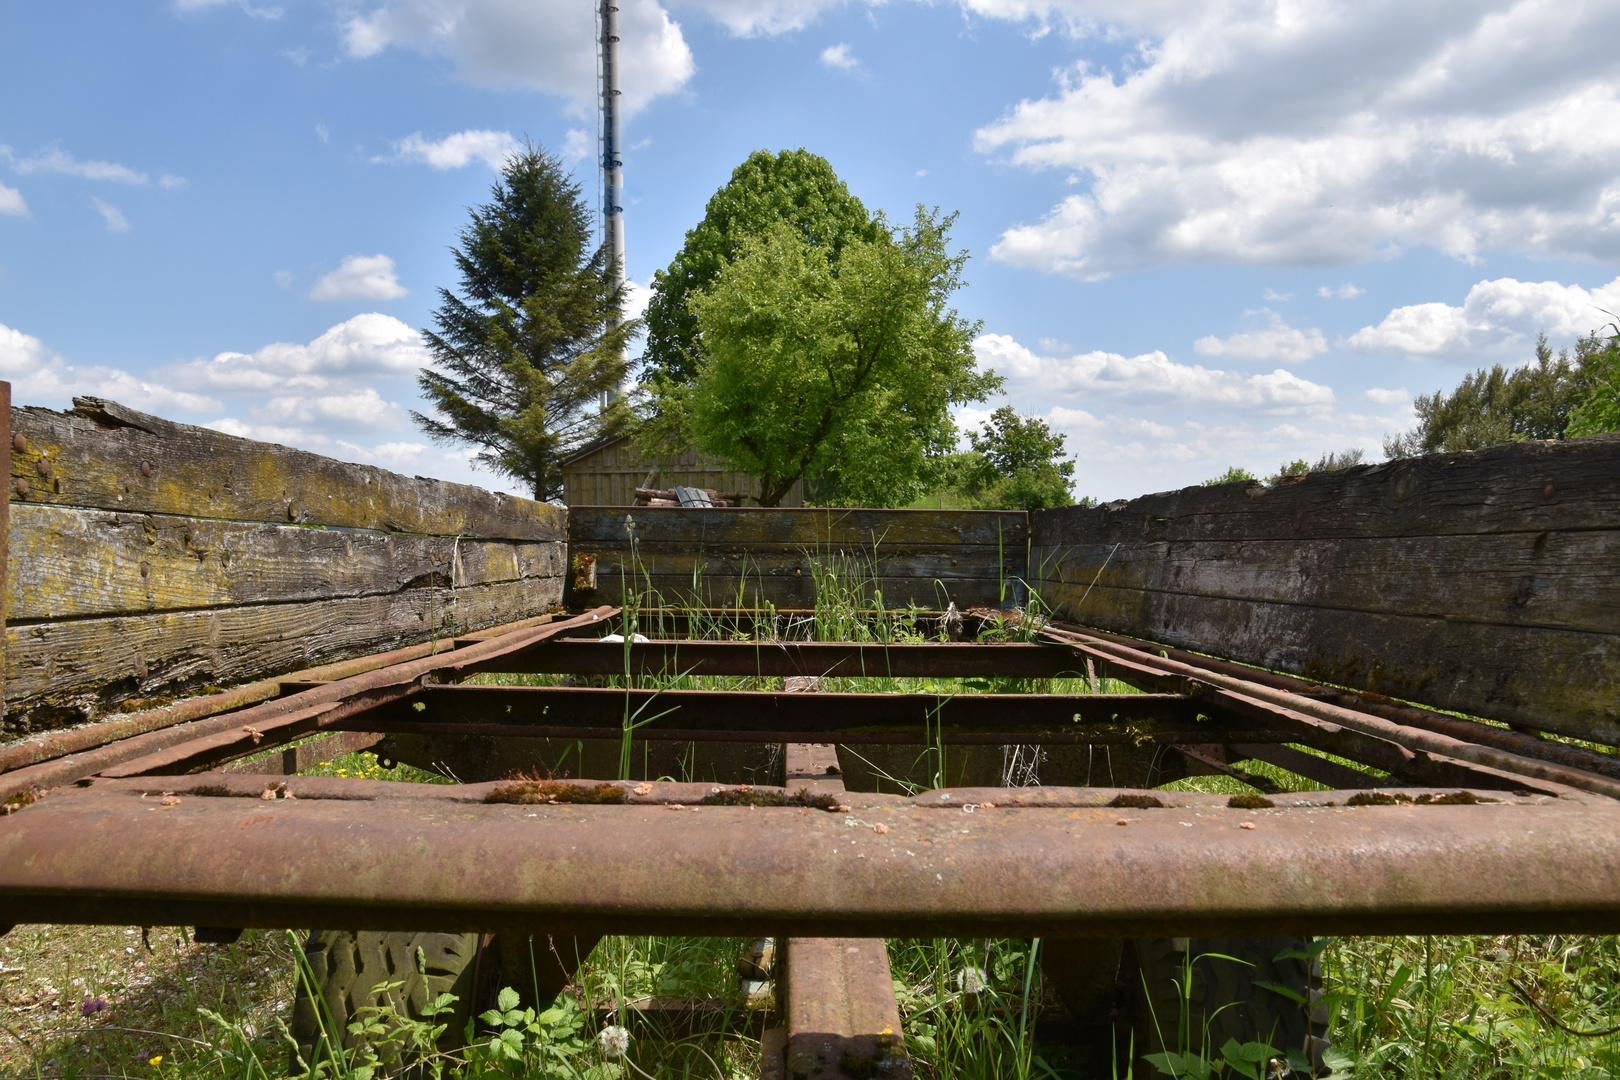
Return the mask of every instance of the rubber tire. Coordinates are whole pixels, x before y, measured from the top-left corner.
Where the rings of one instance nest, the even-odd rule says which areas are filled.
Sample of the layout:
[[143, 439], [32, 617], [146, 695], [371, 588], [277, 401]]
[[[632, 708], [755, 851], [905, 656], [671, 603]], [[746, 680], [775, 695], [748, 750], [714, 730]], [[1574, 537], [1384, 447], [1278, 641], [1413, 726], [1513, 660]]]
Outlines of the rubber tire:
[[[1142, 1060], [1145, 1054], [1182, 1050], [1217, 1057], [1229, 1038], [1241, 1044], [1263, 1040], [1281, 1053], [1310, 1063], [1310, 1070], [1288, 1071], [1285, 1076], [1326, 1075], [1323, 1055], [1329, 1046], [1320, 961], [1279, 954], [1306, 952], [1310, 938], [1259, 939], [1219, 938], [1137, 939], [1127, 951], [1126, 977], [1132, 1000], [1132, 1033], [1137, 1063], [1135, 1075], [1150, 1077], [1160, 1073]], [[1180, 998], [1188, 955], [1192, 956], [1188, 1033], [1180, 1032]], [[1282, 985], [1306, 1000], [1302, 1003], [1255, 982]], [[1176, 947], [1186, 941], [1186, 951]]]
[[[457, 996], [451, 1012], [440, 1013], [435, 1021], [448, 1025], [440, 1040], [440, 1049], [454, 1049], [463, 1044], [466, 1023], [475, 1008], [477, 960], [480, 936], [475, 933], [311, 931], [304, 949], [309, 972], [300, 969], [290, 1029], [298, 1048], [288, 1067], [293, 1076], [302, 1075], [330, 1050], [321, 1032], [341, 1033], [344, 1050], [355, 1050], [362, 1040], [347, 1029], [362, 1008], [387, 1002], [400, 1015], [415, 1020], [423, 1019], [427, 1005], [445, 991]], [[379, 1057], [391, 1063], [401, 1050], [396, 1043], [376, 1046]], [[323, 1006], [318, 1016], [307, 975], [312, 975]], [[380, 995], [373, 991], [383, 983], [400, 983]]]

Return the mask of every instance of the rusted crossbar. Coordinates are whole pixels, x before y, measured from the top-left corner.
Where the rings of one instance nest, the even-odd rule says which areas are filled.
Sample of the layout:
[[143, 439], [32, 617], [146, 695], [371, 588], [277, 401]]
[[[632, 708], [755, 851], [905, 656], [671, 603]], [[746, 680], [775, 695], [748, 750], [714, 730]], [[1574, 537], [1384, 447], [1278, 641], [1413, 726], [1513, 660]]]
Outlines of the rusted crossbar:
[[[1620, 929], [1620, 804], [1576, 793], [1561, 798], [1401, 793], [1415, 802], [1354, 806], [1342, 792], [1272, 796], [1276, 809], [1230, 809], [1221, 797], [1092, 789], [958, 789], [905, 798], [846, 793], [847, 814], [806, 806], [664, 805], [720, 796], [705, 785], [607, 785], [623, 803], [488, 803], [498, 784], [453, 786], [213, 774], [185, 782], [133, 779], [60, 789], [0, 822], [0, 921], [229, 926], [343, 925], [357, 928], [712, 935], [939, 936], [1371, 933], [1612, 932]], [[295, 799], [259, 797], [282, 783]]]
[[499, 665], [480, 663], [473, 670], [500, 670], [509, 672], [612, 675], [663, 673], [703, 676], [812, 676], [846, 678], [998, 676], [1024, 678], [1082, 677], [1085, 671], [1068, 649], [1048, 644], [1019, 643], [1001, 644], [955, 643], [737, 642], [662, 640], [630, 644], [574, 639], [561, 639], [505, 657]]

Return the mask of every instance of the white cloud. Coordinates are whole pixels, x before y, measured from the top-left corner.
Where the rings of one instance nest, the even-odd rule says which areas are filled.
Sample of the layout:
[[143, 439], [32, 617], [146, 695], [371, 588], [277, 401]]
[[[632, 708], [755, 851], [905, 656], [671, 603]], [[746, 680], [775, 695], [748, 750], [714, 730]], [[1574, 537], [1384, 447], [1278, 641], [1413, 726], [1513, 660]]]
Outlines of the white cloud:
[[76, 176], [86, 179], [119, 182], [143, 186], [149, 181], [147, 175], [119, 164], [103, 161], [80, 161], [58, 147], [35, 156], [17, 161], [13, 165], [17, 172], [26, 175], [45, 172]]
[[397, 376], [414, 375], [429, 359], [419, 333], [399, 320], [379, 313], [366, 313], [332, 327], [308, 344], [282, 343], [269, 344], [252, 353], [223, 352], [210, 359], [199, 359], [159, 371], [169, 383], [203, 386], [220, 393], [287, 393], [291, 391], [324, 391], [333, 387], [335, 379], [369, 375]]
[[270, 398], [258, 412], [273, 422], [305, 424], [328, 421], [376, 426], [398, 418], [399, 407], [384, 400], [375, 387], [364, 386], [345, 393], [318, 395], [287, 395]]
[[1557, 344], [1564, 344], [1611, 321], [1606, 312], [1620, 311], [1620, 277], [1595, 289], [1549, 281], [1536, 283], [1504, 278], [1479, 282], [1470, 289], [1461, 307], [1435, 302], [1396, 307], [1376, 326], [1366, 326], [1344, 341], [1348, 347], [1365, 352], [1401, 353], [1422, 357], [1476, 357], [1486, 353], [1521, 361], [1530, 360], [1529, 344], [1543, 331]]
[[1038, 388], [1045, 395], [1105, 395], [1132, 402], [1177, 402], [1276, 411], [1307, 409], [1332, 404], [1335, 395], [1329, 387], [1304, 380], [1281, 368], [1267, 374], [1246, 374], [1174, 362], [1160, 350], [1132, 357], [1097, 351], [1061, 358], [1039, 356], [1006, 335], [984, 334], [973, 343], [980, 367], [992, 368], [1010, 379]]
[[[596, 59], [594, 5], [573, 0], [397, 0], [369, 1], [343, 25], [348, 55], [363, 59], [395, 46], [448, 56], [463, 77], [476, 84], [499, 88], [518, 87], [556, 94], [568, 99], [572, 113], [588, 117], [596, 108]], [[623, 99], [627, 116], [657, 97], [680, 89], [696, 69], [680, 28], [656, 0], [620, 0], [619, 24]]]
[[394, 260], [385, 255], [379, 254], [372, 256], [352, 255], [344, 258], [339, 268], [320, 278], [311, 289], [309, 298], [320, 301], [359, 299], [391, 300], [406, 296], [408, 291], [398, 283]]
[[1194, 350], [1203, 355], [1228, 356], [1244, 359], [1286, 363], [1303, 362], [1327, 350], [1328, 346], [1322, 331], [1314, 328], [1302, 330], [1287, 325], [1276, 313], [1267, 311], [1268, 325], [1263, 329], [1236, 333], [1224, 339], [1213, 336], [1205, 336], [1194, 343]]
[[966, 0], [972, 9], [997, 17], [1057, 19], [1076, 32], [1143, 36], [1133, 61], [1116, 72], [1077, 64], [1049, 97], [1023, 102], [977, 133], [978, 148], [1029, 169], [1063, 169], [1084, 185], [1038, 221], [1009, 228], [993, 250], [994, 257], [1016, 264], [1090, 277], [1164, 264], [1200, 261], [1276, 265], [1330, 265], [1388, 255], [1407, 245], [1427, 245], [1466, 261], [1485, 249], [1612, 260], [1620, 249], [1620, 63], [1604, 43], [1620, 38], [1620, 4], [1549, 7], [1547, 0], [1449, 0], [1331, 4], [1325, 0], [1219, 0], [1215, 3], [1159, 2], [1133, 9], [1112, 0]]
[[324, 123], [317, 123], [315, 127], [315, 131], [319, 140], [323, 143], [329, 143], [330, 139], [330, 131]]
[[284, 270], [279, 270], [273, 273], [273, 278], [279, 288], [284, 289], [289, 288], [293, 280], [293, 275], [290, 271]]
[[[433, 142], [423, 139], [420, 133], [415, 133], [396, 144], [396, 160], [416, 161], [425, 163], [436, 169], [452, 169], [464, 167], [474, 160], [480, 160], [493, 170], [500, 171], [507, 159], [520, 152], [521, 146], [509, 132], [488, 130], [466, 130]], [[376, 162], [387, 159], [375, 158]]]
[[27, 204], [19, 190], [0, 184], [0, 214], [19, 216], [26, 216], [28, 212]]
[[1263, 290], [1263, 299], [1272, 302], [1287, 302], [1293, 300], [1293, 294], [1283, 294], [1268, 287]]
[[596, 138], [586, 131], [579, 129], [569, 129], [565, 135], [563, 153], [564, 159], [576, 161], [595, 156], [596, 148]]
[[130, 224], [119, 208], [99, 198], [92, 197], [91, 201], [94, 207], [104, 218], [106, 227], [109, 232], [124, 232], [129, 230]]
[[1317, 291], [1318, 296], [1325, 299], [1350, 299], [1362, 295], [1365, 291], [1351, 283], [1347, 283], [1336, 288], [1325, 286], [1320, 287]]
[[166, 174], [161, 177], [159, 182], [162, 187], [167, 190], [184, 190], [189, 186], [189, 182], [186, 178], [179, 176]]
[[1366, 390], [1362, 395], [1365, 399], [1378, 404], [1396, 404], [1410, 400], [1410, 392], [1405, 388], [1390, 389], [1373, 387]]
[[845, 42], [825, 48], [820, 55], [820, 62], [827, 67], [844, 70], [850, 70], [858, 67], [860, 62], [851, 55], [851, 47]]
[[262, 8], [255, 8], [243, 0], [174, 0], [174, 5], [177, 10], [183, 13], [229, 4], [237, 7], [251, 17], [267, 20], [278, 20], [284, 13], [280, 7]]
[[682, 6], [695, 7], [725, 25], [732, 33], [741, 36], [776, 35], [805, 27], [824, 11], [843, 5], [844, 0], [691, 0]]
[[112, 398], [139, 408], [152, 410], [169, 409], [196, 410], [218, 408], [220, 402], [207, 396], [174, 389], [160, 381], [135, 376], [123, 370], [101, 366], [75, 366], [51, 350], [38, 338], [0, 324], [0, 376], [12, 382], [14, 403], [66, 405], [73, 396], [86, 395]]

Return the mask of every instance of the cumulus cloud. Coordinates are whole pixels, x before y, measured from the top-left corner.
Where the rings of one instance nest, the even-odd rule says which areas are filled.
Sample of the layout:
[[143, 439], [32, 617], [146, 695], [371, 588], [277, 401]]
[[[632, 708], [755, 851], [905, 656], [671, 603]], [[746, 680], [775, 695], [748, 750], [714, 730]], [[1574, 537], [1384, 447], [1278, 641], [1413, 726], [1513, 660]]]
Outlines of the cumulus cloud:
[[270, 398], [258, 413], [273, 422], [305, 424], [324, 421], [334, 421], [376, 426], [396, 418], [399, 412], [398, 406], [384, 400], [375, 387], [365, 386], [344, 393], [317, 395], [286, 395]]
[[1305, 361], [1327, 350], [1328, 346], [1322, 331], [1317, 329], [1300, 330], [1288, 325], [1274, 312], [1266, 312], [1269, 324], [1263, 329], [1236, 333], [1226, 338], [1207, 336], [1195, 341], [1194, 350], [1201, 354], [1271, 362], [1296, 363]]
[[571, 129], [566, 132], [564, 142], [563, 155], [566, 159], [574, 161], [582, 160], [595, 155], [596, 147], [596, 138], [589, 133], [581, 129]]
[[91, 202], [96, 210], [101, 214], [105, 222], [106, 227], [109, 232], [124, 232], [129, 230], [130, 224], [119, 208], [99, 198], [92, 197]]
[[322, 301], [357, 299], [391, 300], [405, 296], [409, 291], [399, 284], [394, 261], [386, 255], [380, 254], [372, 256], [352, 255], [344, 258], [338, 269], [329, 273], [318, 280], [309, 293], [311, 299]]
[[723, 24], [733, 33], [740, 36], [776, 35], [803, 28], [815, 20], [822, 12], [843, 5], [844, 0], [690, 0], [682, 6], [698, 9]]
[[0, 184], [0, 214], [19, 216], [26, 216], [28, 212], [27, 204], [19, 190]]
[[85, 179], [143, 185], [149, 181], [147, 175], [119, 164], [103, 161], [80, 161], [58, 147], [31, 157], [14, 161], [13, 166], [17, 172], [26, 175], [37, 173], [52, 173], [75, 176]]
[[1177, 363], [1160, 350], [1132, 357], [1098, 351], [1063, 358], [1040, 356], [1007, 335], [987, 334], [975, 340], [974, 349], [981, 367], [992, 368], [1006, 377], [1037, 386], [1050, 395], [1105, 395], [1129, 402], [1174, 402], [1207, 404], [1273, 411], [1285, 411], [1329, 405], [1335, 400], [1332, 388], [1304, 380], [1281, 368], [1267, 374], [1246, 374]]
[[1396, 404], [1410, 400], [1410, 392], [1405, 388], [1388, 389], [1375, 387], [1367, 389], [1362, 395], [1365, 399], [1378, 404]]
[[392, 376], [413, 375], [428, 362], [428, 355], [419, 333], [398, 319], [378, 313], [363, 313], [332, 327], [309, 343], [271, 343], [251, 353], [223, 352], [210, 359], [200, 359], [159, 370], [166, 382], [206, 387], [216, 392], [257, 394], [323, 391], [333, 388], [335, 379], [374, 375]]
[[0, 376], [13, 383], [13, 401], [19, 403], [65, 405], [75, 395], [86, 395], [112, 398], [139, 408], [155, 411], [167, 408], [192, 411], [219, 407], [220, 403], [211, 397], [172, 388], [161, 380], [138, 377], [126, 371], [110, 367], [74, 365], [47, 347], [41, 339], [0, 323]]
[[1607, 312], [1620, 311], [1620, 277], [1595, 289], [1549, 281], [1526, 283], [1509, 277], [1478, 282], [1469, 291], [1460, 307], [1436, 302], [1396, 307], [1376, 326], [1366, 326], [1345, 340], [1344, 344], [1359, 351], [1375, 353], [1401, 353], [1415, 357], [1477, 356], [1483, 353], [1519, 354], [1514, 359], [1530, 360], [1529, 345], [1543, 331], [1556, 343], [1566, 343], [1610, 321]]
[[1620, 6], [1582, 4], [1549, 19], [1545, 5], [1529, 0], [1440, 0], [1422, 5], [1385, 0], [1349, 5], [1267, 2], [1149, 3], [1134, 11], [1109, 1], [967, 0], [968, 6], [999, 17], [1061, 19], [1075, 32], [1141, 35], [1135, 59], [1118, 72], [1080, 64], [1067, 71], [1053, 95], [1023, 102], [976, 134], [979, 149], [1026, 168], [1063, 170], [1083, 186], [1038, 220], [1007, 229], [991, 253], [1009, 263], [1089, 277], [1163, 264], [1207, 261], [1279, 265], [1327, 265], [1378, 257], [1421, 243], [1467, 261], [1486, 249], [1613, 259], [1620, 248], [1620, 59], [1602, 45], [1620, 36]]
[[[556, 94], [567, 99], [574, 114], [588, 116], [596, 108], [596, 62], [594, 5], [564, 0], [536, 0], [526, 3], [497, 0], [369, 0], [344, 25], [345, 50], [355, 59], [373, 56], [392, 46], [447, 56], [463, 77], [478, 85], [500, 88], [518, 87]], [[656, 0], [620, 0], [619, 24], [623, 98], [626, 114], [633, 114], [656, 97], [679, 90], [696, 68], [680, 28]]]
[[520, 144], [509, 132], [488, 130], [466, 130], [446, 137], [436, 142], [425, 140], [420, 133], [414, 133], [396, 144], [396, 160], [421, 162], [440, 170], [461, 168], [475, 160], [480, 160], [493, 170], [499, 171], [508, 159], [520, 151]]
[[1325, 286], [1320, 287], [1317, 291], [1318, 296], [1325, 299], [1350, 299], [1362, 295], [1365, 291], [1351, 283], [1347, 283], [1336, 288]]
[[820, 55], [820, 62], [827, 67], [844, 70], [850, 70], [859, 66], [859, 62], [853, 57], [850, 46], [845, 42], [825, 48]]

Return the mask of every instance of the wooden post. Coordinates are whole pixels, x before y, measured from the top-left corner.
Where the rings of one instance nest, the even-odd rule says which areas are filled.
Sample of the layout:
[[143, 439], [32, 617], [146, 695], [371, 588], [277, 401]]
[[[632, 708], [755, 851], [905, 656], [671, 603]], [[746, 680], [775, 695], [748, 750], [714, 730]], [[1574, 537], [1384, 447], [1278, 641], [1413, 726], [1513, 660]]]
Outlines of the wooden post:
[[3, 454], [4, 473], [7, 479], [6, 497], [0, 500], [0, 718], [4, 717], [5, 663], [4, 637], [7, 589], [7, 573], [9, 558], [9, 503], [14, 485], [11, 480], [12, 433], [11, 426], [11, 387], [9, 382], [0, 381], [0, 454]]

